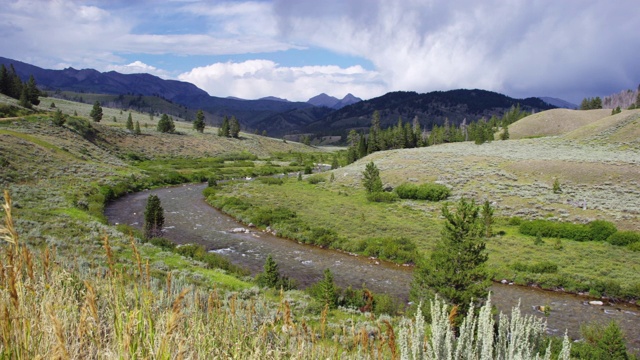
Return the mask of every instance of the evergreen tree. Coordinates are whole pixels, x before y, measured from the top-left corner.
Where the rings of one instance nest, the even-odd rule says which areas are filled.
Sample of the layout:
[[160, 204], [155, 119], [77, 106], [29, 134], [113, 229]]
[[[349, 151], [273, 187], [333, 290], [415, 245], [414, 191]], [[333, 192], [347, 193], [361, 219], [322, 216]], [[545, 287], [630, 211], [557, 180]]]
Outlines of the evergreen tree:
[[492, 226], [494, 221], [493, 214], [494, 214], [494, 210], [489, 201], [485, 199], [482, 209], [482, 218], [484, 230], [484, 236], [488, 238], [493, 236], [492, 230]]
[[171, 133], [175, 131], [175, 126], [172, 119], [166, 114], [163, 114], [157, 125], [157, 131], [161, 132], [162, 133]]
[[[18, 99], [22, 96], [23, 92], [23, 84], [14, 67], [12, 63], [10, 66], [10, 71], [9, 75], [10, 79], [10, 85], [9, 92], [7, 95], [13, 98]], [[27, 96], [27, 102], [28, 100], [28, 93]]]
[[580, 110], [589, 110], [590, 108], [590, 101], [586, 98], [585, 97], [582, 101], [580, 106]]
[[320, 300], [324, 305], [328, 305], [329, 308], [335, 308], [337, 304], [337, 296], [338, 291], [337, 287], [334, 282], [333, 275], [329, 269], [325, 269], [323, 277], [319, 284], [319, 294]]
[[141, 135], [141, 131], [139, 121], [136, 121], [134, 130], [134, 134], [137, 135]]
[[101, 106], [99, 101], [96, 101], [94, 104], [92, 109], [90, 113], [90, 117], [96, 122], [100, 122], [102, 118], [103, 114], [103, 110]]
[[363, 157], [367, 155], [368, 147], [367, 141], [364, 135], [365, 134], [361, 134], [358, 142], [357, 157], [358, 159]]
[[383, 188], [382, 182], [379, 174], [379, 170], [373, 162], [367, 164], [363, 173], [363, 185], [367, 193], [371, 193], [382, 192]]
[[266, 137], [267, 135], [267, 130], [263, 130], [261, 134], [261, 136]]
[[629, 359], [628, 353], [627, 353], [624, 335], [616, 322], [611, 321], [602, 333], [602, 337], [598, 340], [597, 345], [604, 353], [604, 358], [611, 359]]
[[145, 238], [149, 239], [155, 237], [159, 237], [162, 233], [161, 231], [164, 224], [164, 218], [163, 209], [161, 205], [160, 199], [155, 195], [150, 195], [148, 198], [144, 214], [144, 234]]
[[332, 160], [331, 167], [332, 170], [337, 169], [339, 166], [339, 164], [337, 156], [334, 155]]
[[30, 103], [35, 106], [39, 105], [40, 101], [39, 99], [40, 93], [33, 75], [31, 75], [26, 85], [27, 92], [27, 96]]
[[59, 108], [54, 114], [52, 121], [54, 125], [59, 126], [63, 126], [66, 121], [66, 117], [65, 116]]
[[203, 132], [205, 128], [205, 123], [204, 119], [205, 119], [204, 113], [201, 109], [197, 113], [195, 121], [193, 122], [193, 126], [194, 130], [199, 131], [197, 132], [203, 133]]
[[259, 275], [257, 281], [260, 286], [269, 287], [276, 287], [278, 283], [280, 276], [277, 263], [273, 259], [273, 257], [269, 254], [266, 260], [263, 268], [263, 272]]
[[508, 128], [508, 126], [504, 126], [504, 129], [500, 136], [500, 139], [503, 140], [508, 140], [510, 136]]
[[12, 80], [11, 78], [8, 70], [4, 64], [0, 64], [0, 93], [9, 96], [11, 89]]
[[235, 116], [232, 116], [229, 123], [229, 136], [230, 136], [234, 138], [239, 138], [240, 127], [240, 123], [239, 122]]
[[134, 129], [134, 124], [132, 118], [131, 112], [129, 112], [129, 113], [126, 124], [126, 129], [133, 131]]
[[[434, 295], [438, 294], [452, 306], [457, 306], [457, 314], [467, 314], [472, 301], [477, 304], [483, 302], [487, 297], [490, 278], [485, 266], [487, 259], [483, 234], [483, 224], [479, 214], [479, 210], [474, 201], [470, 202], [462, 198], [458, 204], [455, 213], [450, 212], [447, 205], [443, 206], [442, 213], [445, 219], [445, 224], [441, 236], [429, 258], [419, 261], [415, 269], [410, 295], [412, 301], [417, 303], [429, 299], [433, 299]], [[460, 316], [455, 324], [459, 325]]]
[[22, 89], [22, 92], [19, 98], [19, 102], [20, 106], [25, 107], [23, 108], [31, 109], [32, 107], [31, 103], [29, 102], [28, 95], [26, 87]]
[[225, 115], [223, 118], [222, 124], [218, 130], [218, 136], [223, 137], [230, 137], [230, 126], [228, 117]]

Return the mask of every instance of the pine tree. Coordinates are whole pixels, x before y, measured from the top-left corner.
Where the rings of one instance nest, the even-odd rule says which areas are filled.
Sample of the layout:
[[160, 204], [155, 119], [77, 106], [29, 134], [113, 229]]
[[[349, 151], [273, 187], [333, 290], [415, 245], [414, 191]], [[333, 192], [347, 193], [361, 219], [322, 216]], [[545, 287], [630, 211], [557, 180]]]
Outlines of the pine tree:
[[482, 209], [482, 218], [484, 229], [485, 237], [489, 238], [493, 236], [492, 230], [492, 226], [494, 221], [493, 214], [494, 214], [494, 210], [488, 200], [485, 200]]
[[508, 126], [504, 126], [504, 129], [500, 136], [500, 139], [503, 140], [508, 140], [510, 136], [508, 128]]
[[5, 95], [10, 96], [11, 83], [12, 79], [11, 78], [8, 70], [4, 64], [0, 64], [0, 93], [1, 93]]
[[100, 122], [102, 118], [103, 114], [103, 110], [101, 106], [99, 101], [96, 101], [94, 104], [92, 109], [90, 113], [90, 117], [96, 122]]
[[22, 92], [19, 98], [19, 102], [20, 106], [25, 107], [23, 108], [31, 109], [32, 107], [31, 103], [29, 102], [28, 95], [26, 87], [22, 89]]
[[163, 209], [161, 205], [160, 199], [155, 195], [150, 195], [148, 198], [144, 214], [144, 236], [148, 239], [155, 237], [159, 237], [162, 233], [161, 231], [164, 224], [164, 218]]
[[163, 114], [157, 125], [157, 131], [161, 132], [162, 133], [171, 133], [175, 131], [175, 126], [172, 120], [167, 114]]
[[230, 135], [230, 126], [228, 117], [226, 115], [223, 117], [223, 121], [218, 131], [218, 136], [223, 137], [229, 137]]
[[273, 288], [277, 286], [280, 280], [280, 276], [277, 263], [273, 259], [273, 257], [269, 254], [266, 260], [263, 268], [263, 272], [259, 274], [257, 278], [257, 282], [260, 286]]
[[367, 193], [371, 193], [382, 192], [383, 188], [382, 182], [379, 174], [379, 170], [373, 162], [367, 164], [363, 173], [363, 185]]
[[239, 138], [240, 127], [240, 123], [239, 122], [235, 116], [232, 116], [229, 123], [229, 135], [234, 138]]
[[627, 353], [624, 335], [616, 322], [611, 321], [602, 333], [602, 337], [597, 341], [597, 345], [603, 352], [606, 359], [629, 359], [628, 353]]
[[328, 305], [329, 308], [334, 308], [337, 304], [337, 288], [334, 282], [333, 275], [329, 269], [325, 269], [323, 279], [319, 284], [320, 295], [320, 300], [324, 305]]
[[193, 123], [193, 128], [198, 132], [203, 133], [203, 132], [205, 128], [205, 123], [204, 118], [205, 120], [204, 112], [200, 109], [197, 113], [195, 121]]
[[429, 258], [421, 260], [415, 268], [410, 297], [416, 303], [433, 298], [437, 293], [452, 306], [457, 306], [457, 314], [467, 314], [472, 301], [477, 304], [483, 302], [487, 297], [490, 278], [485, 266], [487, 259], [483, 234], [484, 228], [480, 217], [479, 210], [474, 201], [470, 202], [463, 198], [458, 202], [455, 214], [450, 212], [447, 205], [443, 206], [442, 213], [445, 219], [445, 224], [441, 236]]
[[59, 108], [54, 114], [52, 121], [54, 125], [59, 126], [63, 126], [66, 121], [66, 117], [65, 116]]
[[126, 124], [126, 129], [133, 131], [134, 129], [134, 124], [132, 118], [131, 112], [129, 112], [129, 113]]
[[141, 131], [139, 121], [136, 121], [134, 130], [134, 134], [137, 135], [141, 135]]
[[31, 75], [26, 85], [27, 92], [27, 96], [30, 103], [35, 106], [39, 105], [40, 101], [39, 99], [40, 93], [33, 75]]

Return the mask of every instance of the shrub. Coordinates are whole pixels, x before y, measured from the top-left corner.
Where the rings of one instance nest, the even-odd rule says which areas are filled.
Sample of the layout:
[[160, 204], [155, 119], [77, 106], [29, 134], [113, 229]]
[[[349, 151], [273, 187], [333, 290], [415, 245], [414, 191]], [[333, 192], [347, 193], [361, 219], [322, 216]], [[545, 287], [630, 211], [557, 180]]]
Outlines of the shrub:
[[338, 240], [338, 236], [337, 232], [331, 229], [319, 227], [311, 229], [311, 235], [310, 235], [312, 243], [322, 247], [331, 247], [332, 244]]
[[418, 258], [417, 247], [415, 243], [410, 239], [402, 237], [398, 238], [388, 238], [368, 238], [359, 242], [356, 248], [357, 251], [367, 256], [376, 257], [381, 259], [398, 263], [417, 263]]
[[390, 192], [375, 192], [373, 193], [368, 193], [367, 196], [367, 200], [371, 202], [379, 202], [390, 203], [398, 200], [398, 196], [396, 193]]
[[640, 233], [635, 232], [631, 231], [621, 231], [614, 233], [605, 240], [613, 245], [624, 246], [640, 242]]
[[323, 182], [327, 181], [326, 180], [323, 176], [319, 175], [314, 175], [307, 178], [307, 181], [311, 184], [317, 184]]
[[268, 177], [263, 177], [258, 179], [261, 183], [269, 185], [282, 185], [284, 182], [282, 178]]
[[251, 222], [259, 226], [269, 226], [275, 223], [285, 221], [296, 217], [296, 213], [288, 208], [280, 206], [275, 208], [267, 206], [258, 208], [251, 216]]
[[444, 200], [450, 196], [450, 189], [444, 185], [432, 183], [427, 183], [418, 185], [407, 183], [403, 183], [395, 189], [395, 191], [401, 199], [407, 199], [437, 201]]
[[592, 241], [605, 241], [613, 234], [617, 232], [616, 226], [612, 223], [607, 221], [601, 220], [596, 220], [589, 223], [588, 226]]
[[520, 217], [514, 216], [515, 217], [510, 217], [508, 221], [508, 224], [514, 226], [518, 226], [522, 223], [522, 219]]
[[205, 198], [209, 198], [211, 196], [215, 196], [217, 189], [213, 187], [208, 187], [204, 189], [202, 193]]
[[150, 238], [149, 242], [155, 246], [162, 248], [162, 249], [171, 251], [175, 249], [176, 248], [176, 244], [171, 241], [171, 240], [161, 237]]
[[578, 241], [587, 241], [591, 239], [591, 235], [589, 229], [586, 225], [549, 221], [547, 220], [534, 220], [530, 221], [521, 222], [519, 229], [520, 233], [525, 235], [547, 237], [572, 239]]
[[558, 269], [557, 265], [549, 261], [543, 261], [532, 264], [526, 264], [519, 262], [514, 263], [512, 266], [513, 270], [533, 273], [543, 274], [546, 273], [557, 273]]

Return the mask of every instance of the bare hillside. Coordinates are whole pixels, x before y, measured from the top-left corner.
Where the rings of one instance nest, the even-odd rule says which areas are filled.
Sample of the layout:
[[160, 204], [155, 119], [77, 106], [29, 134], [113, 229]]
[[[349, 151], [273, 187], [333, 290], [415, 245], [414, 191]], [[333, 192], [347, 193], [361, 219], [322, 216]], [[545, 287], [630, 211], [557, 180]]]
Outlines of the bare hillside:
[[570, 132], [584, 126], [595, 122], [611, 114], [611, 110], [604, 109], [594, 110], [586, 110], [552, 109], [528, 116], [520, 120], [509, 126], [510, 139], [517, 139], [561, 135]]
[[640, 149], [640, 109], [634, 110], [627, 110], [615, 115], [606, 117], [577, 129], [565, 135], [567, 139], [579, 139], [592, 140], [613, 145], [620, 145]]

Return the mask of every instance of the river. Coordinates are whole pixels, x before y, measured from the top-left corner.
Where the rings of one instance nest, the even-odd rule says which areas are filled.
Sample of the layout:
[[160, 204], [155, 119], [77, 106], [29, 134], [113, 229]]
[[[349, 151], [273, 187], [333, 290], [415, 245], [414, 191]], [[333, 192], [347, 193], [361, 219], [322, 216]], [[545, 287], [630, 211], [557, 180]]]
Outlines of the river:
[[[202, 193], [207, 184], [189, 184], [175, 187], [161, 188], [127, 195], [107, 205], [105, 213], [111, 224], [126, 223], [141, 229], [147, 197], [153, 193], [161, 199], [165, 217], [164, 236], [179, 244], [196, 243], [229, 259], [232, 263], [245, 267], [255, 274], [261, 271], [267, 255], [271, 254], [279, 266], [280, 272], [297, 281], [300, 286], [305, 287], [321, 279], [326, 268], [331, 269], [336, 283], [342, 287], [351, 286], [358, 289], [364, 284], [373, 291], [389, 294], [403, 301], [407, 300], [412, 275], [411, 268], [404, 267], [364, 257], [302, 244], [251, 229], [251, 233], [231, 233], [230, 230], [245, 226], [208, 205], [204, 200]], [[540, 311], [536, 310], [536, 306], [550, 306], [551, 311], [546, 317], [549, 334], [562, 335], [567, 329], [571, 338], [579, 338], [579, 325], [589, 322], [607, 323], [612, 320], [617, 321], [626, 335], [629, 347], [636, 353], [640, 351], [640, 308], [623, 304], [596, 306], [588, 305], [588, 299], [577, 295], [495, 283], [491, 288], [493, 302], [500, 311], [510, 313], [511, 308], [520, 304], [522, 313], [545, 317]]]

